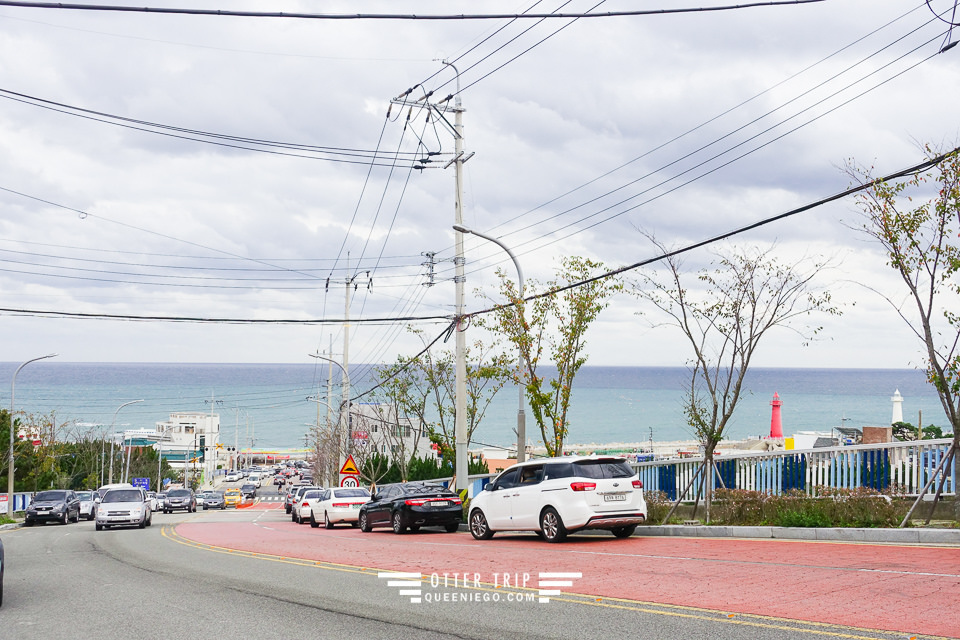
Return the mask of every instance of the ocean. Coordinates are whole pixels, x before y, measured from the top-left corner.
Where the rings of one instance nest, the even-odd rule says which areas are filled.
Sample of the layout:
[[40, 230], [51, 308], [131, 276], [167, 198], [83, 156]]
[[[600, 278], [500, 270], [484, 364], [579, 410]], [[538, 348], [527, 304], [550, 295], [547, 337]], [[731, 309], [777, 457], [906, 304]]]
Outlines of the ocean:
[[[311, 425], [316, 424], [318, 404], [307, 397], [326, 396], [327, 366], [314, 364], [228, 364], [72, 363], [51, 361], [32, 362], [17, 375], [15, 391], [16, 410], [54, 415], [62, 439], [87, 431], [99, 434], [114, 423], [117, 431], [126, 428], [150, 428], [173, 412], [195, 411], [219, 413], [223, 442], [268, 449], [303, 447]], [[772, 396], [777, 391], [782, 402], [783, 433], [846, 426], [889, 425], [892, 413], [891, 397], [897, 389], [903, 397], [904, 421], [915, 424], [921, 410], [924, 425], [948, 426], [936, 393], [920, 370], [755, 368], [749, 371], [740, 403], [726, 434], [729, 440], [769, 434]], [[685, 425], [682, 406], [686, 369], [679, 367], [619, 367], [585, 366], [575, 380], [570, 411], [568, 444], [692, 440], [692, 431]], [[474, 435], [473, 444], [505, 446], [515, 442], [518, 389], [509, 384], [496, 396]], [[369, 388], [371, 366], [351, 365], [351, 397]], [[0, 406], [10, 408], [9, 382], [19, 363], [0, 363], [0, 380], [4, 381]], [[539, 432], [527, 408], [527, 437], [539, 445]], [[341, 390], [334, 379], [334, 407]], [[118, 410], [120, 405], [135, 400], [144, 400]], [[326, 407], [319, 405], [324, 420]]]

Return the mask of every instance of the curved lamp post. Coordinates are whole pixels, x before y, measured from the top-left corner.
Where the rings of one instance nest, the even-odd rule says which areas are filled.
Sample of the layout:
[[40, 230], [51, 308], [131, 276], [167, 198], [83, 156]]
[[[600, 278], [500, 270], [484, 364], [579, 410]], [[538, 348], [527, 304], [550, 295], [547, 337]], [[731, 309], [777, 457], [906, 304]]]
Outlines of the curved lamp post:
[[111, 426], [111, 456], [110, 461], [108, 483], [113, 484], [113, 466], [115, 455], [113, 449], [113, 438], [117, 415], [122, 408], [137, 403], [143, 402], [145, 400], [138, 400], [130, 401], [120, 405], [115, 412]]
[[[348, 371], [337, 361], [327, 357], [317, 354], [308, 354], [309, 356], [332, 363], [339, 367], [343, 375], [343, 383], [344, 391], [340, 411], [342, 424], [347, 432], [348, 448], [351, 437], [349, 423], [350, 414], [349, 403], [349, 389], [350, 381]], [[342, 436], [342, 432], [338, 437], [338, 447], [340, 444], [339, 440]]]
[[14, 480], [15, 476], [14, 443], [15, 422], [14, 417], [15, 383], [18, 372], [26, 365], [39, 360], [55, 357], [59, 354], [54, 353], [32, 359], [22, 363], [18, 366], [13, 375], [11, 385], [11, 396], [9, 417], [10, 435], [8, 458], [8, 516], [12, 516], [14, 511]]
[[[520, 264], [511, 249], [498, 239], [470, 229], [458, 224], [453, 226], [453, 229], [465, 234], [472, 234], [496, 244], [506, 252], [513, 262], [518, 274], [518, 298], [522, 300], [524, 292], [524, 278]], [[517, 463], [525, 461], [525, 420], [524, 397], [524, 387], [521, 380], [519, 387], [519, 403], [517, 419]], [[523, 355], [522, 350], [518, 355], [522, 365]]]

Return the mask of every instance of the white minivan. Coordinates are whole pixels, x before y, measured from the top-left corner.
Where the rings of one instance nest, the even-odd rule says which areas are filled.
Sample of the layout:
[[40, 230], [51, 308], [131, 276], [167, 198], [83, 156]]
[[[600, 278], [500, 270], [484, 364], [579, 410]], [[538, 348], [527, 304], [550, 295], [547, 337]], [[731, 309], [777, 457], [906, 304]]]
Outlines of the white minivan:
[[253, 472], [249, 474], [246, 482], [254, 484], [257, 488], [261, 487], [261, 474], [258, 472]]
[[548, 542], [560, 542], [571, 532], [586, 529], [607, 529], [619, 538], [630, 537], [647, 516], [647, 509], [643, 494], [643, 486], [636, 473], [623, 458], [604, 456], [564, 457], [539, 459], [517, 464], [504, 471], [471, 501], [468, 522], [473, 537], [479, 540], [489, 539], [496, 531], [534, 531]]

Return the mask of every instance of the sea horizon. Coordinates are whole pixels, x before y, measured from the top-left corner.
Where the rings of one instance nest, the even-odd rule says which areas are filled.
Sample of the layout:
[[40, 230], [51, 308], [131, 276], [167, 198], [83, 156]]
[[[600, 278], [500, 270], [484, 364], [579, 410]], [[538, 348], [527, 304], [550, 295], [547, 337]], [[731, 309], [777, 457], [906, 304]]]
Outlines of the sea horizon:
[[[214, 411], [220, 415], [222, 441], [243, 447], [290, 448], [302, 446], [311, 426], [326, 418], [326, 408], [307, 397], [326, 397], [327, 363], [59, 362], [52, 360], [23, 367], [16, 379], [16, 410], [45, 414], [55, 412], [57, 421], [99, 429], [151, 428], [175, 411]], [[898, 389], [903, 397], [904, 421], [915, 424], [922, 410], [924, 425], [948, 426], [938, 397], [922, 369], [834, 367], [752, 367], [747, 373], [741, 400], [726, 433], [729, 440], [769, 434], [770, 402], [776, 392], [782, 402], [783, 433], [890, 424], [893, 395]], [[683, 392], [687, 366], [638, 366], [586, 364], [574, 380], [567, 442], [635, 442], [689, 440], [694, 437], [683, 416]], [[518, 387], [507, 384], [495, 397], [473, 437], [471, 446], [515, 444]], [[372, 364], [351, 364], [351, 398], [369, 388]], [[539, 445], [540, 433], [527, 406], [528, 444]], [[0, 362], [0, 380], [9, 380], [19, 363]], [[334, 365], [334, 402], [340, 401], [339, 369]], [[9, 390], [0, 385], [0, 406], [9, 407]], [[134, 400], [144, 400], [119, 409], [121, 405]]]

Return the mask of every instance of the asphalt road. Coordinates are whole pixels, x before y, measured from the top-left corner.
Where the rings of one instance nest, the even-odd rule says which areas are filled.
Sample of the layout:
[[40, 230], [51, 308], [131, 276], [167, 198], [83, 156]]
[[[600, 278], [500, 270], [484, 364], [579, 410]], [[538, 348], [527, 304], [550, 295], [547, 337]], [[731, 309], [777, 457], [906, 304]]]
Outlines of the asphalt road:
[[[153, 527], [95, 532], [91, 522], [20, 529], [2, 533], [7, 556], [4, 604], [0, 612], [0, 638], [231, 638], [235, 637], [400, 638], [588, 638], [609, 637], [797, 640], [823, 637], [897, 639], [911, 636], [850, 627], [791, 621], [787, 619], [698, 608], [699, 596], [692, 592], [685, 607], [591, 594], [576, 587], [578, 580], [545, 603], [538, 601], [538, 576], [531, 576], [527, 589], [513, 587], [523, 579], [514, 552], [491, 541], [483, 547], [487, 562], [482, 568], [465, 559], [460, 573], [471, 574], [466, 584], [438, 575], [434, 586], [427, 575], [419, 581], [420, 603], [401, 593], [380, 570], [397, 568], [410, 547], [428, 542], [436, 556], [450, 542], [474, 544], [468, 534], [434, 534], [399, 536], [388, 533], [361, 534], [351, 528], [331, 532], [293, 524], [278, 504], [249, 509], [164, 515], [155, 513]], [[342, 563], [312, 559], [338, 548], [337, 539], [363, 535], [363, 562]], [[228, 538], [249, 531], [257, 532], [259, 551], [229, 550]], [[525, 546], [522, 552], [528, 560], [541, 553], [541, 566], [549, 568], [557, 546], [540, 543]], [[625, 561], [619, 574], [607, 577], [615, 584], [630, 585], [644, 566]], [[206, 531], [206, 540], [198, 543], [197, 531]]]

